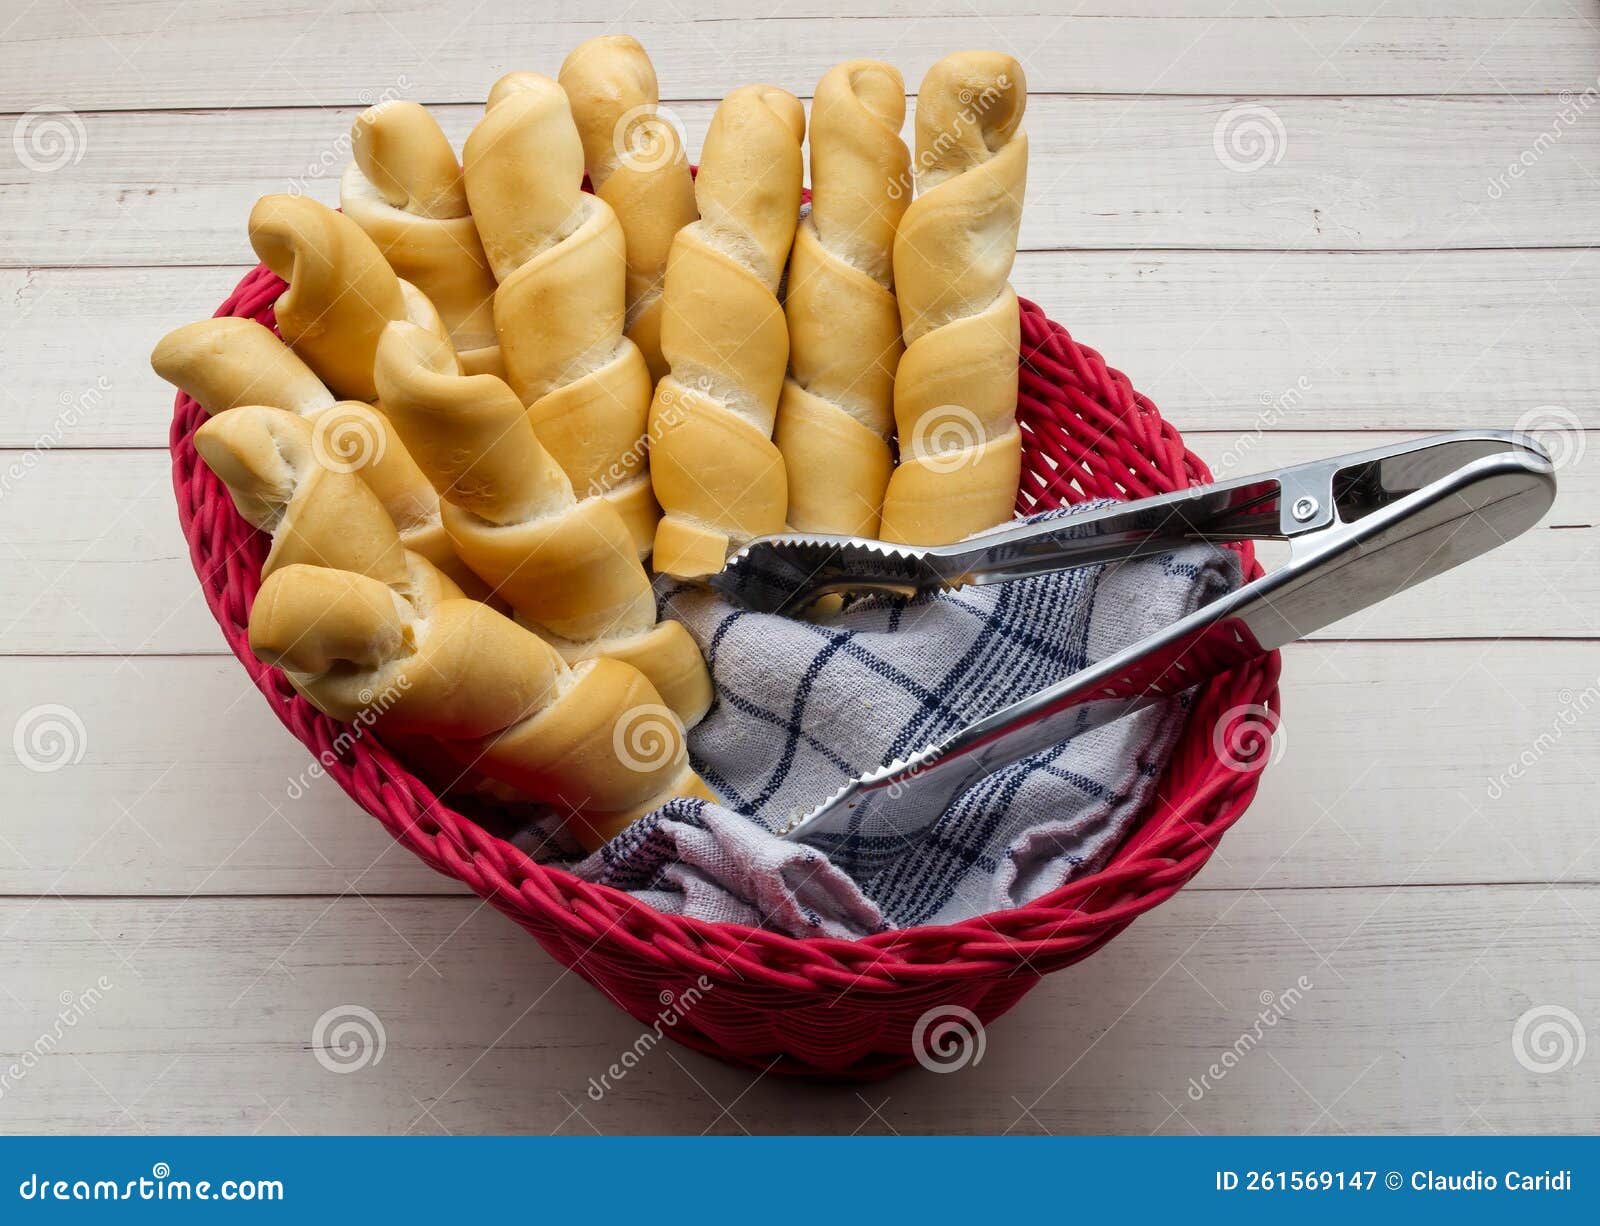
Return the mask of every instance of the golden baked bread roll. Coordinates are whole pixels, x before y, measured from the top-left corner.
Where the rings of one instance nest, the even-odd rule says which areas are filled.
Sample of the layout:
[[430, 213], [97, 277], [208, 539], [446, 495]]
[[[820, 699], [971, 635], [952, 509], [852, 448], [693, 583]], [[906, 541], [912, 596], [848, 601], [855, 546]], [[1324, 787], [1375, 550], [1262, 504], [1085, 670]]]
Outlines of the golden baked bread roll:
[[788, 271], [785, 305], [790, 344], [789, 371], [779, 404], [774, 439], [784, 459], [788, 478], [788, 525], [798, 531], [877, 537], [884, 491], [894, 466], [889, 441], [894, 429], [893, 377], [901, 354], [900, 318], [893, 287], [893, 250], [897, 227], [912, 193], [909, 152], [898, 134], [905, 118], [904, 84], [897, 69], [873, 60], [853, 60], [832, 68], [818, 84], [810, 118], [811, 211], [798, 229]]
[[[324, 464], [311, 424], [287, 411], [261, 406], [242, 406], [205, 422], [195, 434], [197, 452], [226, 485], [243, 518], [272, 537], [262, 571], [264, 580], [286, 567], [311, 566], [364, 576], [388, 586], [424, 619], [441, 600], [462, 600], [463, 592], [450, 578], [421, 556], [402, 547], [399, 535], [371, 489], [355, 474]], [[510, 795], [502, 784], [465, 773], [460, 763], [426, 739], [394, 735], [390, 746], [438, 790], [455, 789], [526, 802], [527, 796]]]
[[591, 659], [571, 668], [548, 642], [478, 601], [445, 599], [422, 615], [380, 580], [303, 564], [276, 570], [264, 583], [251, 612], [249, 636], [257, 658], [284, 669], [300, 691], [327, 715], [347, 721], [372, 711], [379, 731], [432, 738], [464, 765], [571, 814], [566, 827], [586, 848], [595, 849], [632, 821], [676, 796], [716, 798], [688, 765], [683, 727], [640, 671], [612, 658]]
[[261, 570], [263, 578], [288, 565], [309, 564], [365, 575], [423, 601], [461, 597], [461, 589], [423, 557], [404, 548], [396, 526], [371, 488], [357, 474], [326, 463], [311, 423], [285, 410], [264, 406], [242, 406], [205, 421], [195, 433], [195, 448], [204, 462], [224, 482], [243, 519], [270, 535], [272, 543]]
[[274, 307], [281, 337], [340, 399], [375, 400], [372, 367], [379, 333], [389, 320], [406, 319], [447, 335], [437, 311], [419, 289], [398, 278], [371, 238], [353, 220], [306, 197], [268, 194], [253, 207], [248, 226], [251, 245], [261, 261], [288, 285]]
[[651, 392], [651, 376], [637, 347], [623, 335], [626, 268], [625, 241], [615, 213], [603, 200], [582, 191], [584, 153], [565, 93], [553, 79], [530, 73], [512, 73], [495, 84], [486, 112], [465, 143], [463, 158], [467, 196], [498, 285], [493, 312], [507, 380], [527, 408], [540, 439], [582, 496], [603, 496], [622, 516], [641, 556], [649, 550], [658, 512], [650, 487], [644, 432]]
[[584, 41], [567, 56], [559, 71], [559, 83], [569, 98], [594, 192], [614, 209], [625, 238], [627, 252], [626, 331], [644, 357], [654, 383], [668, 369], [660, 347], [661, 290], [673, 236], [697, 217], [692, 174], [678, 131], [658, 110], [659, 96], [656, 73], [643, 47], [629, 35], [607, 35]]
[[655, 570], [680, 577], [703, 576], [720, 570], [729, 552], [749, 538], [783, 529], [788, 499], [783, 459], [770, 437], [788, 360], [788, 330], [776, 294], [794, 237], [801, 192], [804, 109], [796, 97], [776, 87], [757, 85], [736, 89], [717, 106], [705, 142], [695, 190], [701, 219], [679, 231], [671, 250], [663, 294], [662, 347], [671, 370], [657, 385], [649, 422], [651, 477], [664, 514], [655, 534]]
[[658, 622], [650, 581], [618, 510], [602, 497], [575, 497], [571, 482], [540, 441], [519, 398], [505, 382], [489, 374], [463, 375], [449, 343], [415, 326], [397, 321], [386, 328], [379, 345], [375, 376], [386, 411], [443, 500], [443, 522], [458, 555], [527, 623], [550, 639], [570, 663], [601, 655], [637, 666], [686, 725], [694, 725], [711, 705], [712, 689], [699, 649], [680, 622]]
[[373, 490], [400, 533], [405, 546], [429, 560], [476, 598], [488, 590], [455, 554], [444, 528], [437, 494], [383, 414], [361, 401], [338, 401], [316, 375], [266, 327], [244, 318], [220, 317], [183, 325], [159, 341], [152, 355], [152, 366], [160, 376], [194, 398], [213, 418], [246, 405], [268, 406], [300, 415], [313, 425], [313, 445], [327, 465], [355, 473]]
[[195, 399], [207, 414], [212, 415], [246, 404], [269, 405], [308, 417], [334, 405], [336, 398], [316, 375], [270, 329], [250, 319], [223, 315], [181, 326], [163, 337], [152, 352], [151, 365], [158, 375]]
[[437, 309], [466, 370], [500, 372], [501, 366], [494, 330], [492, 300], [496, 285], [469, 209], [460, 164], [446, 137], [428, 110], [414, 101], [389, 100], [367, 109], [355, 120], [351, 131], [353, 160], [340, 181], [341, 211], [371, 237], [398, 277], [415, 285]]
[[894, 250], [894, 271], [905, 346], [893, 388], [900, 459], [886, 493], [880, 534], [887, 540], [920, 544], [949, 543], [1002, 523], [1013, 515], [1020, 472], [1020, 434], [1015, 421], [1019, 335], [1018, 304], [1008, 279], [1015, 255], [1027, 170], [1027, 141], [1020, 125], [1027, 99], [1022, 67], [1009, 56], [992, 52], [962, 52], [935, 63], [921, 84], [916, 109], [918, 195], [901, 220]]

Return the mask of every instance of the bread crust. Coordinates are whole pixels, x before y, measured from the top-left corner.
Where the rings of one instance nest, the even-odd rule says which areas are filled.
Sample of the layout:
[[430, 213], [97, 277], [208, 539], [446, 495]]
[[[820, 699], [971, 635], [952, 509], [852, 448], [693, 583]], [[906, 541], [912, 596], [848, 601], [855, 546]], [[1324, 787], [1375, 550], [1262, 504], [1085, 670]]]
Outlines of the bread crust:
[[734, 90], [717, 107], [705, 143], [695, 189], [701, 219], [679, 231], [673, 243], [664, 284], [661, 341], [671, 371], [657, 385], [650, 413], [651, 479], [664, 515], [655, 537], [656, 571], [687, 578], [719, 571], [731, 549], [752, 537], [782, 530], [789, 499], [784, 461], [771, 436], [789, 355], [788, 330], [776, 293], [793, 241], [800, 199], [805, 112], [796, 97], [774, 87], [757, 85]]
[[581, 190], [585, 155], [566, 95], [555, 80], [532, 73], [511, 73], [491, 89], [487, 111], [468, 138], [463, 153], [465, 188], [491, 267], [499, 281], [492, 309], [507, 381], [520, 398], [547, 447], [576, 489], [608, 499], [621, 513], [641, 558], [649, 552], [658, 511], [649, 487], [645, 431], [651, 386], [648, 368], [633, 342], [624, 336], [628, 250], [618, 218], [606, 201]]
[[257, 657], [285, 670], [301, 693], [335, 720], [369, 719], [386, 734], [431, 738], [464, 768], [500, 781], [564, 814], [566, 828], [592, 851], [634, 819], [676, 796], [715, 797], [689, 766], [683, 726], [648, 680], [632, 665], [610, 658], [590, 659], [571, 668], [547, 642], [480, 602], [445, 598], [423, 614], [380, 581], [358, 574], [295, 564], [275, 571], [264, 583], [251, 612], [249, 637]]
[[1016, 296], [1007, 281], [1014, 260], [1026, 178], [1027, 142], [1020, 125], [1027, 94], [1021, 66], [1011, 57], [992, 52], [962, 52], [935, 63], [921, 84], [916, 113], [918, 195], [902, 217], [894, 248], [894, 270], [905, 346], [893, 393], [900, 458], [885, 495], [880, 534], [887, 540], [920, 544], [950, 543], [1004, 522], [1013, 512], [1020, 473], [1020, 435], [1015, 421], [1019, 323]]
[[884, 490], [892, 472], [893, 383], [901, 352], [899, 312], [893, 288], [893, 245], [900, 218], [911, 196], [910, 155], [899, 134], [905, 115], [904, 81], [893, 66], [872, 60], [852, 60], [832, 68], [818, 84], [810, 124], [812, 198], [810, 215], [799, 225], [789, 266], [785, 310], [790, 342], [789, 374], [782, 391], [774, 438], [786, 464], [789, 491], [788, 524], [793, 530], [877, 537]]
[[414, 284], [436, 308], [466, 367], [472, 371], [501, 369], [491, 307], [496, 284], [468, 207], [460, 164], [446, 137], [426, 108], [412, 101], [390, 100], [369, 108], [356, 118], [351, 129], [353, 159], [340, 180], [341, 210], [368, 234], [400, 279]]
[[397, 276], [371, 238], [352, 219], [305, 197], [279, 194], [261, 197], [251, 211], [248, 229], [252, 247], [266, 267], [289, 284], [274, 306], [280, 336], [339, 398], [370, 401], [376, 398], [372, 369], [378, 337], [387, 322], [405, 318], [445, 335], [443, 322], [427, 297]]
[[676, 127], [660, 110], [656, 73], [643, 47], [629, 35], [606, 35], [583, 42], [566, 57], [557, 79], [569, 98], [594, 192], [616, 213], [627, 244], [626, 332], [639, 349], [649, 370], [652, 386], [668, 369], [660, 347], [661, 297], [669, 253], [676, 233], [698, 217], [689, 163]]
[[304, 418], [314, 427], [314, 443], [331, 464], [355, 472], [373, 490], [397, 528], [405, 547], [424, 557], [476, 599], [488, 594], [486, 586], [457, 556], [444, 529], [438, 497], [383, 413], [360, 401], [338, 401], [314, 372], [269, 329], [251, 320], [224, 316], [183, 325], [160, 340], [152, 355], [152, 366], [160, 376], [191, 396], [213, 417], [247, 405], [277, 408]]
[[686, 724], [696, 723], [711, 704], [711, 684], [698, 649], [686, 631], [659, 632], [653, 590], [623, 516], [606, 497], [576, 494], [566, 474], [542, 443], [520, 399], [505, 382], [489, 374], [464, 375], [447, 343], [415, 326], [396, 322], [388, 327], [379, 345], [376, 376], [387, 411], [443, 501], [443, 523], [454, 549], [527, 626], [549, 639], [571, 663], [603, 656], [626, 659], [643, 673]]

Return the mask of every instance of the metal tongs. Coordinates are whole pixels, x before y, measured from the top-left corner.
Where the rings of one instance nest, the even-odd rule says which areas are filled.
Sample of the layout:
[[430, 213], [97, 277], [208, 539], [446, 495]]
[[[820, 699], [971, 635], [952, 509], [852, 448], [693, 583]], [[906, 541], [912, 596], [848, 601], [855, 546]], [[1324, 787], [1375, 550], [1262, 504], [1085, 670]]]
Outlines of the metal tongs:
[[735, 602], [759, 611], [795, 615], [829, 593], [886, 593], [906, 597], [1154, 555], [1194, 542], [1287, 540], [1289, 562], [1102, 661], [973, 723], [938, 742], [853, 780], [780, 833], [792, 841], [832, 840], [849, 833], [908, 838], [933, 824], [966, 788], [996, 770], [1208, 679], [1329, 625], [1507, 542], [1536, 523], [1553, 502], [1556, 486], [1551, 458], [1535, 440], [1508, 431], [1473, 431], [1442, 434], [1037, 523], [1008, 527], [946, 547], [906, 547], [854, 537], [788, 534], [758, 538], [739, 550], [710, 584]]

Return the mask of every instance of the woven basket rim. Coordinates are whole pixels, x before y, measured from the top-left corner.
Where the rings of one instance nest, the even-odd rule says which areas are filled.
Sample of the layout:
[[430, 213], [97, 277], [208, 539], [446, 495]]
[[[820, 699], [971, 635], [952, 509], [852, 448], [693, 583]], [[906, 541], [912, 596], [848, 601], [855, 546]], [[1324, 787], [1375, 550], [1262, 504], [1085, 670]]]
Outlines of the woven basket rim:
[[[1253, 797], [1268, 755], [1245, 764], [1191, 763], [1191, 728], [1185, 727], [1152, 803], [1166, 812], [1148, 812], [1102, 868], [1018, 907], [954, 923], [895, 929], [854, 940], [823, 936], [794, 937], [763, 928], [666, 914], [614, 887], [582, 880], [559, 866], [539, 863], [442, 801], [372, 734], [334, 751], [339, 726], [290, 690], [282, 674], [254, 659], [244, 629], [258, 582], [261, 535], [243, 523], [221, 483], [199, 462], [190, 436], [205, 414], [191, 397], [178, 393], [169, 441], [181, 524], [206, 600], [233, 652], [284, 722], [353, 799], [426, 863], [463, 883], [539, 936], [582, 942], [595, 958], [627, 957], [690, 974], [730, 975], [763, 991], [762, 1008], [771, 1007], [770, 990], [903, 991], [906, 985], [981, 975], [1041, 974], [1096, 949], [1142, 913], [1165, 901], [1197, 872]], [[1094, 350], [1079, 344], [1034, 303], [1022, 299], [1024, 358], [1019, 410], [1026, 440], [1044, 448], [1024, 409], [1037, 385], [1062, 397], [1061, 381], [1095, 387], [1101, 399], [1072, 390], [1070, 407], [1083, 419], [1104, 418], [1100, 436], [1120, 443], [1117, 488], [1153, 492], [1209, 480], [1210, 472], [1157, 410]], [[1278, 709], [1278, 652], [1209, 682], [1202, 695], [1226, 690], [1229, 707]], [[285, 284], [260, 264], [245, 275], [215, 315], [240, 315], [273, 326], [271, 309]], [[1050, 483], [1018, 494], [1021, 506], [1050, 505], [1104, 493], [1082, 489], [1081, 457], [1062, 455]], [[1247, 542], [1238, 548], [1247, 579], [1261, 571]], [[242, 535], [245, 540], [219, 557], [212, 540]], [[1168, 778], [1186, 775], [1178, 802], [1166, 797]], [[1207, 821], [1190, 821], [1203, 802], [1213, 807]]]

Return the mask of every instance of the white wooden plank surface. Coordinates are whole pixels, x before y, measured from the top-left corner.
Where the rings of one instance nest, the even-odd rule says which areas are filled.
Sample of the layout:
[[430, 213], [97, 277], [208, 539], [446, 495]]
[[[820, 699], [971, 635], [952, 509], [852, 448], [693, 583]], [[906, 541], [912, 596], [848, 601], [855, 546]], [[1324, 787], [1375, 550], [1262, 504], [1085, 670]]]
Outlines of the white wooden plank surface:
[[[1600, 124], [1559, 118], [1574, 107], [1550, 96], [1496, 96], [1434, 98], [1162, 98], [1034, 97], [1029, 102], [1030, 168], [1021, 242], [1025, 248], [1409, 249], [1584, 245], [1600, 236], [1600, 184], [1589, 171], [1600, 155]], [[244, 222], [256, 197], [296, 187], [331, 204], [348, 154], [348, 127], [358, 108], [83, 114], [73, 160], [48, 173], [26, 173], [14, 146], [0, 146], [0, 257], [8, 265], [249, 262]], [[1217, 134], [1240, 122], [1237, 105], [1266, 106], [1280, 129], [1265, 136], [1277, 160], [1243, 172], [1217, 156]], [[699, 149], [714, 103], [674, 105], [692, 151]], [[453, 139], [463, 140], [482, 107], [439, 107], [439, 120]], [[1494, 194], [1491, 182], [1538, 141], [1538, 155], [1522, 177]]]
[[[11, 658], [0, 661], [0, 726], [28, 731], [37, 763], [82, 748], [82, 761], [43, 773], [11, 751], [0, 757], [0, 804], [30, 820], [0, 826], [0, 894], [136, 894], [465, 892], [394, 845], [382, 828], [321, 773], [309, 752], [281, 726], [233, 657]], [[66, 743], [47, 739], [51, 724], [65, 730]]]
[[[114, 985], [20, 1082], [0, 1082], [0, 1131], [1001, 1131], [1569, 1131], [1593, 1128], [1600, 1088], [1584, 1067], [1538, 1076], [1515, 1061], [1509, 1038], [1519, 1016], [1546, 1004], [1600, 1016], [1594, 811], [1600, 693], [1596, 359], [1600, 7], [1588, 0], [1101, 0], [1093, 5], [884, 0], [846, 18], [834, 0], [796, 0], [771, 17], [729, 0], [620, 15], [621, 3], [487, 4], [467, 19], [418, 3], [179, 6], [167, 0], [82, 0], [0, 13], [0, 301], [0, 738], [28, 712], [63, 707], [81, 723], [82, 760], [49, 774], [0, 752], [0, 1069], [57, 1027], [64, 992]], [[1286, 653], [1284, 755], [1198, 882], [1085, 965], [1052, 978], [991, 1032], [984, 1062], [955, 1076], [911, 1075], [865, 1091], [777, 1084], [665, 1047], [598, 1104], [585, 1087], [640, 1031], [509, 924], [412, 859], [324, 778], [248, 687], [198, 597], [176, 524], [162, 448], [171, 396], [145, 362], [162, 331], [211, 311], [250, 260], [242, 223], [254, 197], [292, 184], [330, 201], [353, 109], [387, 92], [434, 103], [458, 140], [492, 79], [511, 66], [553, 70], [568, 46], [620, 23], [648, 45], [693, 148], [729, 85], [763, 77], [808, 96], [823, 68], [847, 55], [886, 54], [914, 85], [931, 60], [959, 46], [998, 45], [1026, 61], [1034, 158], [1017, 285], [1131, 375], [1214, 465], [1236, 473], [1450, 426], [1554, 424], [1563, 492], [1546, 524], [1508, 549]], [[317, 1018], [349, 1003], [374, 1010], [388, 1037], [382, 1062], [344, 1077], [325, 1072], [310, 1048]], [[1281, 158], [1248, 174], [1228, 169], [1215, 151], [1219, 121], [1239, 107], [1267, 108], [1282, 126]], [[1316, 985], [1243, 1065], [1195, 1102], [1188, 1088], [1300, 974]], [[82, 125], [65, 166], [40, 173], [21, 160], [37, 106], [69, 107]], [[1519, 180], [1494, 181], [1526, 154]]]
[[[1362, 253], [1023, 253], [1012, 277], [1018, 288], [1124, 372], [1186, 431], [1511, 427], [1527, 413], [1553, 404], [1600, 429], [1600, 346], [1595, 345], [1594, 320], [1600, 317], [1600, 256], [1586, 249]], [[0, 269], [0, 366], [7, 374], [0, 447], [166, 446], [172, 395], [147, 369], [153, 340], [181, 323], [211, 315], [247, 268], [245, 267]]]
[[205, 16], [161, 0], [32, 6], [17, 17], [0, 61], [0, 108], [17, 111], [49, 99], [95, 108], [334, 104], [390, 89], [402, 74], [422, 101], [481, 101], [493, 79], [514, 67], [554, 73], [566, 51], [583, 38], [617, 29], [636, 34], [653, 54], [666, 98], [718, 98], [736, 81], [763, 80], [806, 94], [830, 65], [861, 54], [893, 59], [912, 83], [940, 56], [965, 45], [994, 45], [1022, 58], [1035, 92], [1364, 94], [1581, 90], [1592, 83], [1600, 35], [1583, 0], [1462, 0], [1331, 6], [1314, 0], [1228, 0], [1020, 4], [901, 0], [860, 8], [822, 1], [753, 6], [740, 0], [636, 6], [621, 0], [560, 0], [531, 9], [512, 0], [494, 0], [445, 17], [433, 6], [416, 2], [350, 7], [303, 2], [266, 10], [235, 0], [206, 6]]
[[[867, 1088], [798, 1085], [724, 1066], [664, 1043], [595, 1103], [587, 1089], [644, 1029], [545, 957], [520, 929], [470, 899], [84, 900], [0, 903], [0, 982], [28, 990], [0, 1014], [0, 1049], [21, 1050], [55, 1027], [62, 994], [79, 995], [106, 976], [98, 1003], [0, 1101], [0, 1125], [9, 1130], [466, 1133], [847, 1132], [1432, 1132], [1590, 1131], [1595, 1083], [1586, 1065], [1538, 1075], [1516, 1062], [1510, 1038], [1517, 1019], [1533, 1006], [1558, 1005], [1592, 1020], [1600, 1004], [1600, 892], [1590, 888], [1532, 886], [1389, 890], [1187, 891], [1138, 922], [1101, 953], [1048, 979], [989, 1032], [980, 1062], [945, 1076], [916, 1070]], [[383, 1028], [382, 1058], [354, 1071], [333, 1074], [318, 1062], [312, 1042], [319, 1018], [366, 1008]], [[1285, 1017], [1196, 1103], [1188, 1087], [1255, 1025], [1265, 1002], [1295, 988]]]
[[[1474, 641], [1454, 643], [1324, 643], [1292, 646], [1286, 654], [1279, 761], [1268, 771], [1254, 808], [1223, 842], [1199, 888], [1354, 886], [1554, 880], [1600, 883], [1600, 851], [1592, 804], [1600, 737], [1600, 644]], [[311, 767], [311, 755], [276, 721], [232, 658], [140, 657], [129, 658], [0, 658], [0, 730], [78, 722], [69, 742], [81, 761], [41, 774], [10, 754], [0, 757], [0, 811], [31, 816], [0, 828], [0, 895], [414, 893], [459, 889], [390, 844], [380, 826]], [[65, 754], [58, 743], [40, 742], [39, 757]]]

